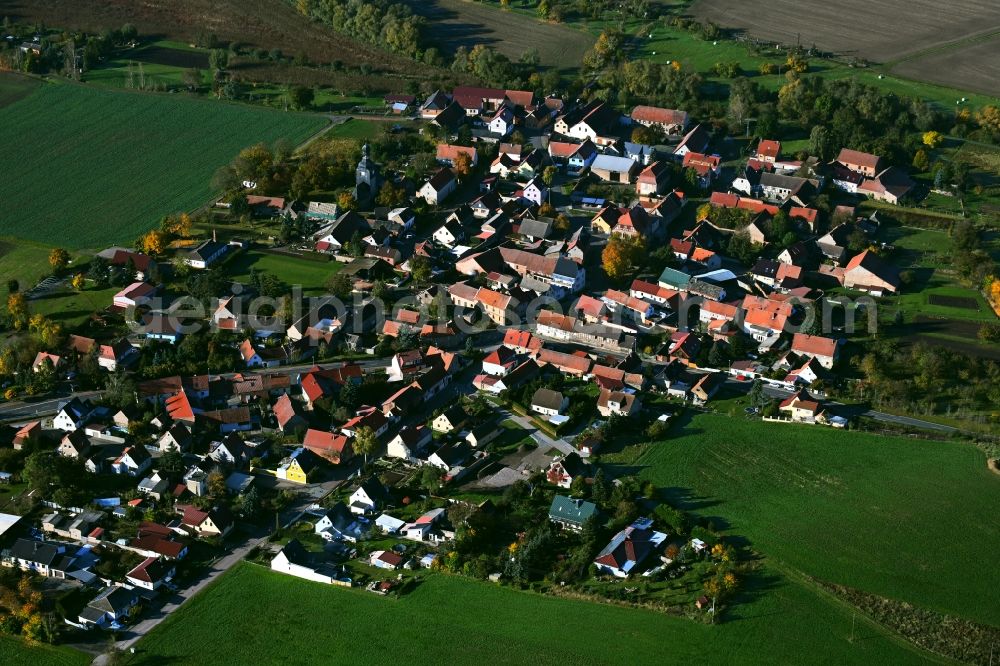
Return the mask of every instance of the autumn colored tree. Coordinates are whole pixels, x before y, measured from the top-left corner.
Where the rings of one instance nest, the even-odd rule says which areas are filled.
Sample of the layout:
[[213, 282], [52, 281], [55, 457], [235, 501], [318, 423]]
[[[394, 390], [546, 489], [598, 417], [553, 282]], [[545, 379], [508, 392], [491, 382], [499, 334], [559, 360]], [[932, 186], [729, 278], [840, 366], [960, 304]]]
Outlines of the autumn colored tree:
[[374, 452], [377, 442], [376, 436], [372, 428], [368, 426], [362, 426], [356, 431], [353, 446], [355, 453], [362, 454], [364, 457], [365, 464], [367, 464], [369, 455]]
[[933, 149], [938, 147], [943, 142], [945, 137], [941, 132], [935, 131], [930, 131], [923, 133], [922, 138], [923, 144]]
[[28, 319], [28, 310], [26, 297], [22, 292], [12, 293], [8, 296], [7, 307], [8, 314], [11, 326], [17, 330], [21, 330], [27, 325]]
[[227, 489], [225, 481], [225, 476], [217, 469], [209, 473], [207, 477], [207, 484], [209, 495], [216, 498], [225, 496]]
[[558, 173], [557, 167], [551, 165], [544, 168], [542, 175], [542, 180], [546, 187], [551, 187]]
[[713, 210], [713, 206], [709, 203], [700, 205], [696, 212], [696, 220], [699, 221], [707, 220], [711, 218]]
[[68, 265], [70, 257], [68, 252], [62, 248], [54, 248], [50, 251], [48, 260], [50, 265], [55, 272], [58, 272], [62, 270]]
[[1000, 107], [989, 105], [981, 108], [976, 115], [976, 121], [982, 128], [992, 132], [1000, 132]]
[[642, 239], [619, 236], [613, 236], [606, 246], [602, 253], [602, 264], [607, 275], [614, 280], [620, 280], [641, 264], [645, 249]]
[[809, 70], [809, 62], [797, 54], [789, 54], [786, 60], [786, 68], [791, 71], [798, 73], [803, 73]]
[[81, 273], [76, 273], [71, 279], [71, 284], [72, 288], [78, 291], [82, 291], [85, 283], [85, 276]]
[[376, 205], [388, 207], [396, 207], [401, 205], [405, 202], [406, 194], [405, 189], [390, 182], [386, 182], [382, 186], [376, 199]]
[[343, 211], [347, 211], [356, 209], [357, 205], [356, 199], [351, 192], [346, 191], [338, 194], [337, 200], [338, 208]]
[[153, 229], [149, 231], [140, 238], [138, 245], [140, 250], [149, 255], [159, 255], [165, 251], [167, 243], [166, 235], [162, 231]]
[[930, 161], [926, 152], [922, 148], [915, 153], [912, 163], [912, 166], [920, 172], [926, 172], [930, 167]]
[[458, 179], [462, 180], [470, 174], [472, 169], [472, 162], [471, 157], [467, 151], [460, 151], [455, 156], [452, 162], [453, 169]]

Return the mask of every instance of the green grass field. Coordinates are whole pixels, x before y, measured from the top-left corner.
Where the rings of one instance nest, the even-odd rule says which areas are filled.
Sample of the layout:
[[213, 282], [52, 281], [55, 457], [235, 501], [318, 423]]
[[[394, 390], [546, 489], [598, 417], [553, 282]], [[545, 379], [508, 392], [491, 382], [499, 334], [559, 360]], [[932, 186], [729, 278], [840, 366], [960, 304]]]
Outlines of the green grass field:
[[67, 647], [56, 647], [45, 645], [30, 645], [19, 639], [6, 636], [0, 636], [0, 663], [10, 665], [32, 664], [34, 666], [83, 666], [91, 663], [92, 657], [86, 654]]
[[699, 514], [710, 517], [733, 534], [744, 536], [757, 551], [815, 577], [994, 625], [1000, 625], [1000, 611], [995, 592], [1000, 582], [1000, 570], [983, 564], [982, 553], [1000, 549], [1000, 526], [993, 511], [1000, 501], [1000, 477], [987, 471], [984, 454], [972, 445], [880, 436], [815, 427], [772, 424], [704, 413], [674, 427], [668, 439], [619, 454], [618, 458]]
[[865, 661], [869, 663], [918, 663], [923, 656], [885, 636], [883, 631], [859, 618], [855, 642], [850, 642], [851, 616], [844, 606], [811, 587], [771, 575], [761, 583], [760, 597], [731, 621], [711, 626], [652, 612], [554, 598], [433, 573], [412, 592], [399, 599], [382, 598], [365, 591], [329, 587], [278, 574], [252, 564], [241, 564], [182, 607], [140, 642], [130, 664], [310, 664], [319, 663], [384, 664], [404, 657], [406, 663], [491, 664], [617, 664], [691, 660], [701, 663], [837, 663]]
[[[316, 116], [275, 111], [176, 96], [109, 91], [68, 84], [41, 85], [28, 96], [0, 108], [0, 174], [0, 197], [3, 201], [0, 224], [5, 234], [66, 247], [99, 249], [114, 243], [130, 243], [143, 231], [155, 225], [163, 214], [197, 208], [211, 197], [210, 178], [217, 167], [229, 161], [243, 147], [261, 141], [270, 142], [283, 137], [299, 143], [323, 127], [327, 120]], [[10, 75], [1, 75], [0, 92], [19, 82]]]
[[334, 261], [323, 262], [300, 259], [294, 256], [284, 255], [254, 250], [250, 250], [236, 256], [226, 264], [227, 274], [238, 280], [248, 278], [252, 267], [258, 272], [272, 274], [290, 286], [301, 285], [305, 293], [314, 293], [325, 292], [325, 285], [330, 276], [342, 269], [344, 264]]
[[388, 123], [352, 118], [336, 126], [324, 135], [325, 138], [336, 138], [365, 140], [376, 137], [383, 132], [385, 128], [389, 127]]

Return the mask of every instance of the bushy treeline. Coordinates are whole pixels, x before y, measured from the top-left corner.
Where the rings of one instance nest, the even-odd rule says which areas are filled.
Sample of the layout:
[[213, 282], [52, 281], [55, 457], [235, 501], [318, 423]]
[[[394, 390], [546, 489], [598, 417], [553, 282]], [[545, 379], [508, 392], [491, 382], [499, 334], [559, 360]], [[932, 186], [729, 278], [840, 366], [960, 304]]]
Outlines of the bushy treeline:
[[424, 19], [414, 15], [407, 5], [389, 0], [297, 0], [295, 6], [300, 13], [321, 22], [337, 31], [361, 41], [379, 45], [393, 52], [416, 58], [422, 57]]

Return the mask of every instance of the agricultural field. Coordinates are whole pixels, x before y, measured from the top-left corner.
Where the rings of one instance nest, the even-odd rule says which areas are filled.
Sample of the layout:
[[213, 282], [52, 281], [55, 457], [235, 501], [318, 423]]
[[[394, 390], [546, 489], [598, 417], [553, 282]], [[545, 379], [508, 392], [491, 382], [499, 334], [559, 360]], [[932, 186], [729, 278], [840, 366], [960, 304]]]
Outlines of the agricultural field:
[[513, 60], [529, 49], [537, 48], [543, 65], [572, 69], [579, 66], [585, 53], [594, 42], [594, 35], [562, 25], [539, 21], [519, 13], [510, 11], [500, 11], [496, 8], [464, 0], [404, 0], [416, 14], [426, 17], [429, 21], [428, 34], [435, 43], [455, 47], [463, 45], [469, 48], [478, 43], [491, 46]]
[[940, 4], [930, 0], [907, 0], [874, 4], [858, 0], [843, 0], [835, 4], [812, 0], [774, 0], [750, 2], [735, 0], [696, 0], [691, 7], [691, 13], [700, 19], [712, 20], [724, 28], [740, 29], [752, 36], [788, 44], [800, 43], [806, 47], [814, 45], [822, 50], [859, 57], [878, 62], [887, 62], [955, 40], [996, 29], [1000, 24], [1000, 7], [989, 0], [956, 0], [948, 4], [948, 11], [942, 12]]
[[384, 52], [376, 47], [333, 32], [299, 14], [291, 3], [283, 0], [178, 0], [168, 3], [136, 3], [131, 0], [52, 0], [42, 3], [25, 0], [11, 0], [4, 3], [3, 13], [14, 21], [39, 22], [49, 26], [70, 27], [95, 32], [129, 23], [135, 25], [141, 35], [156, 35], [185, 44], [194, 42], [199, 35], [213, 33], [221, 43], [235, 42], [269, 51], [276, 48], [292, 56], [301, 53], [313, 62], [328, 63], [336, 59], [347, 64], [370, 63], [388, 71], [405, 72], [413, 63], [407, 59]]
[[922, 79], [944, 85], [961, 86], [970, 90], [975, 90], [994, 95], [1000, 95], [1000, 60], [996, 57], [1000, 47], [1000, 35], [994, 34], [989, 38], [955, 45], [948, 48], [907, 59], [891, 67], [892, 72], [909, 78]]
[[[978, 42], [966, 48], [977, 37], [1000, 30], [1000, 6], [988, 0], [960, 0], [948, 4], [948, 12], [942, 12], [939, 4], [931, 0], [912, 0], [875, 4], [858, 0], [831, 3], [818, 1], [771, 0], [767, 2], [746, 2], [742, 0], [696, 0], [690, 11], [701, 20], [711, 20], [724, 28], [737, 29], [757, 38], [788, 44], [800, 43], [844, 56], [855, 56], [871, 61], [890, 65], [895, 61], [910, 59], [897, 72], [901, 75], [961, 89], [977, 91], [992, 95], [1000, 93], [996, 77], [990, 78], [989, 73], [995, 70], [995, 42]], [[959, 60], [931, 54], [943, 53], [955, 47]], [[901, 12], [905, 14], [905, 20], [900, 20]]]
[[712, 520], [718, 527], [746, 537], [754, 550], [813, 577], [992, 625], [1000, 624], [1000, 611], [994, 592], [1000, 582], [1000, 570], [982, 566], [981, 553], [1000, 548], [1000, 528], [991, 509], [1000, 501], [1000, 477], [988, 471], [984, 453], [970, 444], [919, 440], [841, 431], [815, 426], [772, 424], [713, 414], [700, 414], [675, 424], [667, 439], [601, 457], [635, 470], [665, 490], [673, 501]]
[[67, 647], [56, 647], [45, 645], [30, 645], [19, 639], [6, 636], [0, 636], [0, 663], [12, 665], [17, 664], [31, 664], [37, 666], [84, 666], [91, 663], [92, 656]]
[[[716, 76], [710, 70], [716, 62], [738, 62], [742, 69], [742, 75], [750, 78], [767, 90], [777, 91], [786, 81], [783, 75], [759, 75], [759, 66], [765, 63], [783, 64], [784, 50], [778, 49], [771, 52], [751, 53], [747, 47], [736, 41], [724, 39], [715, 41], [706, 40], [689, 32], [669, 26], [665, 20], [643, 29], [634, 42], [633, 57], [640, 57], [662, 63], [678, 60], [683, 67], [698, 71], [718, 95], [724, 96], [730, 81]], [[897, 94], [926, 100], [944, 109], [952, 109], [963, 96], [967, 99], [964, 105], [973, 108], [998, 103], [997, 95], [980, 95], [957, 89], [958, 82], [952, 82], [952, 86], [940, 85], [894, 76], [876, 68], [855, 68], [829, 60], [813, 59], [810, 63], [810, 75], [817, 75], [830, 80], [854, 78], [865, 84]]]
[[[207, 202], [213, 194], [209, 184], [213, 172], [247, 145], [286, 138], [298, 144], [321, 129], [328, 121], [318, 116], [274, 111], [192, 98], [95, 89], [71, 84], [46, 84], [15, 103], [0, 108], [0, 144], [6, 148], [0, 156], [0, 197], [4, 202], [0, 223], [6, 235], [73, 248], [99, 249], [114, 243], [130, 243], [142, 232], [156, 225], [163, 214], [193, 209]], [[14, 75], [0, 75], [0, 91], [20, 82]]]
[[8, 77], [0, 87], [0, 109], [30, 95], [40, 85], [37, 80], [27, 77]]
[[762, 576], [761, 587], [750, 594], [746, 608], [730, 621], [711, 626], [662, 614], [521, 592], [442, 574], [429, 574], [415, 590], [399, 599], [381, 598], [363, 590], [334, 588], [278, 574], [251, 564], [240, 564], [168, 618], [137, 645], [137, 654], [125, 663], [148, 665], [171, 663], [219, 665], [257, 663], [310, 664], [320, 655], [329, 663], [376, 664], [397, 660], [404, 645], [408, 663], [491, 664], [521, 664], [527, 659], [539, 664], [595, 664], [622, 663], [622, 644], [628, 644], [628, 662], [649, 663], [662, 660], [667, 649], [671, 660], [695, 660], [701, 663], [814, 661], [817, 653], [830, 662], [917, 663], [927, 659], [858, 617], [857, 635], [865, 638], [850, 643], [851, 613], [813, 586], [776, 575]]

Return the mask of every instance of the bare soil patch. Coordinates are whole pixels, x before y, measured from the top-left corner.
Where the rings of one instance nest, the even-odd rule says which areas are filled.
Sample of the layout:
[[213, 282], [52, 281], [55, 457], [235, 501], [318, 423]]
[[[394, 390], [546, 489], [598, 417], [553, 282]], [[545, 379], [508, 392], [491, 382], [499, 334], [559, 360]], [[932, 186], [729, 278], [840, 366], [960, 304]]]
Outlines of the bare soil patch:
[[443, 51], [452, 52], [459, 46], [470, 48], [477, 44], [485, 44], [514, 60], [531, 48], [538, 49], [542, 64], [562, 68], [579, 66], [585, 53], [595, 41], [593, 36], [567, 26], [539, 21], [511, 11], [505, 11], [464, 0], [404, 0], [414, 12], [428, 20], [428, 31], [433, 40]]
[[977, 300], [973, 298], [967, 297], [949, 296], [937, 294], [932, 294], [928, 296], [928, 302], [932, 305], [936, 305], [961, 309], [979, 310], [979, 304]]
[[692, 6], [692, 13], [700, 19], [710, 19], [723, 27], [743, 30], [756, 37], [788, 44], [816, 45], [820, 49], [848, 55], [855, 55], [877, 62], [887, 62], [958, 39], [984, 33], [1000, 27], [1000, 4], [992, 0], [955, 0], [945, 3], [934, 0], [888, 0], [879, 4], [866, 0], [697, 0]]
[[148, 63], [184, 68], [194, 68], [205, 69], [209, 67], [209, 59], [207, 53], [195, 51], [188, 51], [166, 47], [150, 46], [137, 51], [131, 59]]
[[[919, 343], [946, 348], [966, 355], [989, 359], [1000, 360], [1000, 346], [995, 345], [991, 346], [977, 344], [980, 322], [929, 317], [922, 315], [917, 315], [908, 329], [908, 333], [903, 339], [910, 343]], [[944, 334], [951, 337], [938, 337]], [[967, 342], [957, 338], [965, 338]]]
[[143, 36], [154, 35], [191, 43], [199, 34], [212, 33], [223, 43], [237, 43], [267, 50], [277, 48], [287, 55], [304, 54], [311, 62], [326, 63], [338, 60], [346, 64], [369, 63], [378, 68], [402, 73], [412, 72], [414, 65], [412, 61], [335, 32], [297, 13], [291, 5], [283, 0], [178, 0], [143, 2], [132, 0], [47, 0], [43, 2], [28, 0], [6, 0], [2, 13], [13, 20], [38, 22], [50, 26], [96, 31], [132, 23]]
[[31, 94], [39, 85], [38, 81], [30, 77], [8, 72], [0, 72], [0, 108], [7, 106]]
[[1000, 95], [1000, 35], [989, 40], [978, 42], [907, 60], [893, 67], [891, 72], [910, 78], [920, 79], [939, 84], [996, 96]]

